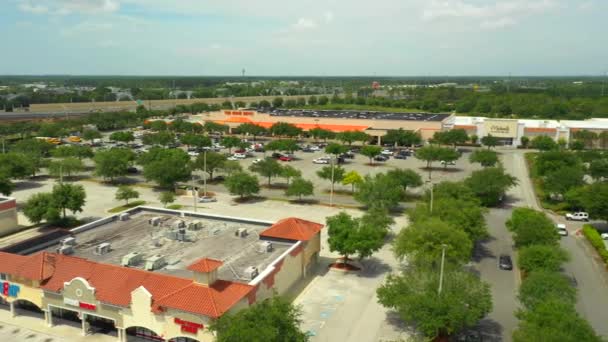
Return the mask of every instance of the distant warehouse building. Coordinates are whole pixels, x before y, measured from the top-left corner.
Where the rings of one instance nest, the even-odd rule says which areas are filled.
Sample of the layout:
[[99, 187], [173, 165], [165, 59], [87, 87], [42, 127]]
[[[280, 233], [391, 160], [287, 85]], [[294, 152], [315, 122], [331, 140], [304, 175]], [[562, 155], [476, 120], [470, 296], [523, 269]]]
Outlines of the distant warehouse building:
[[291, 294], [301, 287], [301, 281], [311, 273], [319, 258], [322, 225], [297, 218], [288, 218], [275, 222], [270, 222], [141, 207], [73, 229], [70, 236], [56, 239], [51, 247], [45, 237], [40, 237], [40, 249], [29, 241], [27, 250], [15, 253], [0, 252], [0, 271], [2, 286], [0, 297], [0, 310], [8, 310], [13, 316], [25, 314], [43, 319], [48, 326], [67, 324], [82, 326], [82, 335], [103, 334], [113, 336], [119, 341], [161, 341], [180, 342], [213, 341], [214, 337], [208, 328], [213, 321], [227, 313], [232, 313], [276, 294]]
[[267, 111], [261, 111], [245, 109], [241, 110], [225, 110], [194, 115], [195, 120], [204, 121], [211, 121], [228, 125], [231, 129], [245, 123], [252, 123], [267, 128], [278, 122], [284, 122], [292, 124], [306, 131], [316, 128], [326, 129], [334, 132], [353, 131], [362, 131], [376, 138], [379, 143], [388, 130], [403, 129], [420, 133], [423, 139], [430, 139], [436, 131], [441, 131], [445, 121], [450, 118], [452, 114], [442, 113], [408, 113], [338, 110], [312, 110], [290, 109], [275, 109]]
[[[451, 116], [443, 122], [443, 130], [458, 129], [463, 129], [467, 132], [469, 136], [475, 135], [480, 138], [490, 135], [498, 138], [502, 145], [511, 146], [520, 146], [522, 137], [526, 137], [531, 140], [538, 136], [547, 136], [552, 138], [556, 141], [563, 140], [568, 143], [575, 139], [576, 132], [584, 130], [595, 133], [598, 137], [603, 132], [608, 132], [608, 119], [595, 118], [587, 120], [545, 120], [523, 119], [506, 119], [479, 117], [458, 116]], [[594, 143], [596, 147], [605, 147], [600, 145], [600, 139]]]
[[7, 197], [0, 197], [0, 236], [8, 235], [18, 230], [17, 208], [15, 199]]

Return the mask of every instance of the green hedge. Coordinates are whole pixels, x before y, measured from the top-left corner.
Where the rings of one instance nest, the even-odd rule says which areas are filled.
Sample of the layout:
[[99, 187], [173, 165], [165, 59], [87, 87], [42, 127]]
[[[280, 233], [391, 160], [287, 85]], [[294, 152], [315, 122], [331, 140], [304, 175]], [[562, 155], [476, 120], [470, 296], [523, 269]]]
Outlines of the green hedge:
[[608, 251], [603, 240], [597, 230], [590, 225], [584, 225], [583, 230], [583, 234], [597, 251], [604, 261], [606, 263], [608, 263]]

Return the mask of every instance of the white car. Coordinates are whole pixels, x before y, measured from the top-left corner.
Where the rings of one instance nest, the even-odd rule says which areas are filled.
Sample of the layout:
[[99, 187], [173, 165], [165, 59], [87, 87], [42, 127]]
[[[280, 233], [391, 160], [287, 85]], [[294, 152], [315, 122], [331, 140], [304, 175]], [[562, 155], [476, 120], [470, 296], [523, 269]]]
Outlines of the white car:
[[200, 203], [204, 203], [217, 202], [217, 199], [215, 197], [209, 196], [201, 196], [203, 197], [199, 197], [198, 202]]
[[439, 164], [444, 165], [456, 165], [455, 161], [445, 161], [443, 160], [439, 162], [441, 163]]
[[310, 150], [315, 151], [319, 151], [320, 149], [320, 147], [316, 145], [312, 145], [308, 147]]
[[254, 160], [253, 160], [252, 164], [256, 164], [262, 161], [262, 159], [258, 158]]
[[568, 236], [568, 232], [565, 224], [556, 224], [556, 228], [559, 235], [562, 236]]
[[234, 153], [233, 156], [234, 157], [238, 159], [244, 159], [248, 156], [246, 154], [242, 153]]
[[313, 161], [314, 164], [328, 164], [330, 163], [330, 159], [323, 157], [315, 159]]
[[574, 213], [567, 213], [565, 216], [566, 220], [581, 221], [589, 221], [589, 217], [588, 213], [584, 212], [576, 212]]
[[238, 161], [239, 159], [234, 156], [231, 156], [227, 158], [227, 160], [232, 161]]
[[199, 153], [195, 151], [190, 151], [192, 152], [188, 152], [188, 155], [193, 157], [197, 157], [199, 154]]
[[392, 156], [394, 152], [388, 149], [386, 149], [382, 151], [381, 154], [384, 155], [388, 156]]
[[601, 233], [600, 235], [602, 239], [607, 240], [608, 240], [608, 233]]

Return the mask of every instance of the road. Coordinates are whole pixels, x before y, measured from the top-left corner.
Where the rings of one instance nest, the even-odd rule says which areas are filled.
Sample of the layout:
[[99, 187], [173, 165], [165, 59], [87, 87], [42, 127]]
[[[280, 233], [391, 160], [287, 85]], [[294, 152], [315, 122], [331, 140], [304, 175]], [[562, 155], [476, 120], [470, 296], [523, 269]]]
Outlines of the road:
[[[605, 321], [606, 313], [608, 306], [608, 274], [603, 264], [597, 259], [597, 255], [586, 241], [582, 235], [576, 233], [583, 225], [579, 223], [567, 222], [561, 217], [547, 213], [555, 222], [566, 223], [570, 235], [561, 239], [561, 246], [571, 255], [571, 260], [565, 264], [563, 269], [565, 274], [576, 278], [578, 285], [578, 301], [576, 306], [577, 310], [592, 326], [598, 334], [608, 338], [608, 326]], [[515, 206], [526, 206], [540, 210], [534, 194], [534, 190], [525, 165], [524, 150], [504, 151], [502, 158], [506, 171], [518, 178], [519, 184], [510, 191], [509, 195], [510, 205]]]

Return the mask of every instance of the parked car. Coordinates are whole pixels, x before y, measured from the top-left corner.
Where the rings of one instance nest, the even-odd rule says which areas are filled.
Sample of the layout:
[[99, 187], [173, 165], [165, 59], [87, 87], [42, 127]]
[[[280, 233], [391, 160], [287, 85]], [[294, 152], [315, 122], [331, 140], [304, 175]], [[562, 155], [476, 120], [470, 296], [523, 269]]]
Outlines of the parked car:
[[566, 220], [581, 221], [589, 221], [589, 217], [588, 213], [584, 212], [576, 212], [574, 213], [567, 213], [565, 216]]
[[283, 156], [283, 154], [275, 152], [276, 153], [272, 153], [271, 157], [275, 159], [278, 159]]
[[238, 161], [239, 159], [234, 156], [231, 156], [227, 158], [227, 160], [232, 161]]
[[127, 173], [131, 174], [135, 174], [139, 173], [139, 170], [135, 167], [128, 167], [127, 169]]
[[342, 154], [341, 157], [349, 159], [353, 159], [355, 158], [355, 154], [351, 151], [349, 151], [347, 152]]
[[386, 161], [389, 159], [386, 155], [381, 155], [383, 154], [379, 155], [378, 155], [375, 157], [374, 158], [375, 161], [385, 162]]
[[314, 159], [313, 162], [315, 164], [328, 164], [330, 163], [330, 159], [325, 157], [319, 157], [321, 158]]
[[303, 148], [302, 147], [302, 151], [308, 153], [316, 152], [310, 147], [308, 146]]
[[389, 156], [393, 155], [394, 152], [392, 150], [388, 149], [383, 149], [385, 150], [381, 151], [381, 154], [384, 155]]
[[252, 164], [256, 164], [262, 161], [262, 159], [258, 158], [254, 160], [253, 160]]
[[397, 154], [393, 156], [395, 157], [393, 158], [398, 159], [407, 159], [407, 156], [402, 154]]
[[513, 268], [513, 266], [511, 258], [509, 255], [504, 255], [504, 254], [499, 256], [499, 263], [498, 265], [500, 270], [512, 270]]
[[556, 227], [557, 231], [560, 236], [568, 236], [568, 232], [565, 224], [557, 224]]
[[199, 154], [198, 152], [194, 151], [190, 151], [189, 153], [188, 151], [188, 155], [193, 157], [197, 157]]
[[215, 197], [209, 196], [202, 196], [201, 198], [200, 196], [198, 202], [200, 203], [204, 203], [217, 202], [217, 199]]
[[316, 145], [313, 145], [309, 146], [309, 149], [312, 151], [319, 151], [320, 149], [320, 147]]
[[248, 156], [246, 154], [242, 153], [234, 153], [233, 156], [234, 157], [238, 159], [244, 159]]
[[233, 152], [238, 153], [244, 154], [245, 152], [246, 154], [246, 150], [242, 148], [240, 148], [238, 149]]
[[456, 165], [455, 161], [445, 161], [443, 160], [439, 162], [441, 163], [439, 164], [444, 165]]
[[602, 239], [607, 240], [608, 240], [608, 233], [601, 233], [600, 235]]
[[283, 155], [282, 156], [278, 158], [280, 159], [278, 160], [283, 161], [289, 162], [293, 160], [293, 158], [291, 156]]

